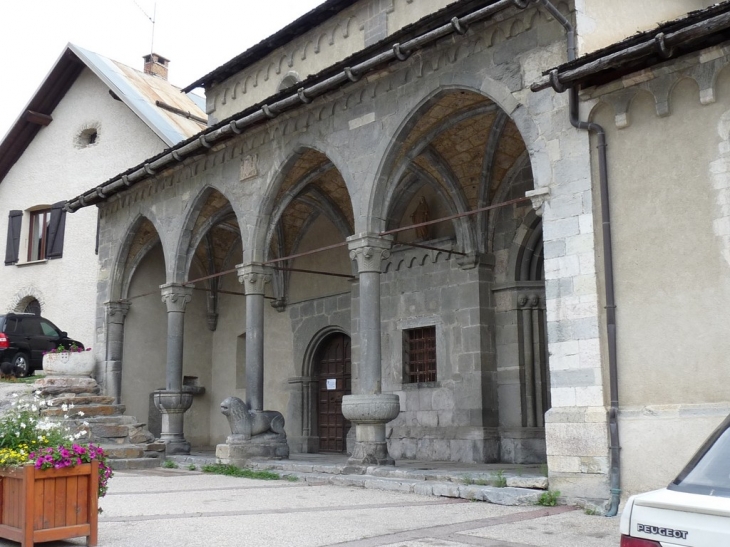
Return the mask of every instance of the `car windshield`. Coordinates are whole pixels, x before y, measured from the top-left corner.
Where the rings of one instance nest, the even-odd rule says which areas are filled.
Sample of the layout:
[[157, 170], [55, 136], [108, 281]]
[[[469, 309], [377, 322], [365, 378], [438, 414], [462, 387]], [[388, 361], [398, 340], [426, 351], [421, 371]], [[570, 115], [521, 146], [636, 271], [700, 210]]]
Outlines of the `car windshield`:
[[730, 416], [717, 428], [681, 473], [668, 487], [671, 490], [714, 496], [730, 497]]

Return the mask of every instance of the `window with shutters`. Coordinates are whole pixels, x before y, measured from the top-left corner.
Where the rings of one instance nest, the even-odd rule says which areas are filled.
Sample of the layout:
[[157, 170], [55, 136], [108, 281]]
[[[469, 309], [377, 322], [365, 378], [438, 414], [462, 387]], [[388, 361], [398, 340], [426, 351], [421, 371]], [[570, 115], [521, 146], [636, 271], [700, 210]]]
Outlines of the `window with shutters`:
[[[24, 258], [22, 262], [33, 262], [62, 257], [63, 252], [66, 212], [64, 208], [66, 201], [53, 204], [50, 208], [41, 206], [26, 211], [14, 210], [9, 212], [7, 236], [5, 255], [5, 265], [19, 264], [21, 253]], [[21, 240], [24, 244], [21, 250]]]
[[46, 210], [31, 211], [30, 215], [28, 249], [28, 256], [27, 260], [30, 262], [45, 259], [48, 240], [48, 232], [51, 209], [44, 209]]
[[436, 326], [431, 326], [402, 331], [404, 338], [403, 342], [404, 352], [403, 362], [404, 366], [404, 383], [420, 383], [435, 382], [437, 378], [436, 345]]

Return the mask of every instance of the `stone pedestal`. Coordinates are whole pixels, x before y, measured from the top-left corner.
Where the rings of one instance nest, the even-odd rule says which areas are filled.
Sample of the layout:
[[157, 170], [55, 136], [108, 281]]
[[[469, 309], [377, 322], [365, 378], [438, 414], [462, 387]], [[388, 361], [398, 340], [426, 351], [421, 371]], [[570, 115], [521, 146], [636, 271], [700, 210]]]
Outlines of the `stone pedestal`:
[[367, 395], [348, 395], [343, 397], [342, 406], [342, 415], [356, 425], [356, 439], [353, 449], [352, 455], [348, 460], [348, 467], [358, 467], [372, 465], [394, 465], [394, 461], [388, 453], [385, 431], [385, 425], [398, 416], [400, 410], [399, 397], [393, 394], [371, 394]]
[[190, 454], [191, 444], [184, 437], [183, 429], [184, 423], [184, 413], [192, 406], [193, 400], [193, 394], [186, 391], [156, 390], [153, 395], [153, 399], [155, 406], [160, 412], [162, 416], [162, 431], [160, 439], [167, 447], [167, 455], [182, 454]]
[[287, 459], [289, 456], [289, 449], [286, 439], [286, 435], [262, 435], [245, 440], [237, 438], [237, 435], [230, 435], [226, 443], [217, 445], [216, 450], [216, 457], [224, 464], [230, 464], [239, 467], [244, 467], [248, 465], [250, 459], [255, 458], [278, 459]]

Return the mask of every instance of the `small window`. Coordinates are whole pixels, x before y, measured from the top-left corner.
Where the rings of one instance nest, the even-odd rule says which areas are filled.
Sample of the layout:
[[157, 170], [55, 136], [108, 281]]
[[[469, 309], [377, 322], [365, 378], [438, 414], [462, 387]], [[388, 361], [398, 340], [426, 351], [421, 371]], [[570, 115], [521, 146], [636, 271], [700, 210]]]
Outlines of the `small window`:
[[30, 215], [28, 254], [28, 262], [34, 261], [46, 259], [46, 248], [51, 209], [44, 209], [46, 210], [32, 211]]
[[41, 316], [41, 305], [37, 299], [31, 299], [27, 304], [23, 310], [22, 309], [23, 313], [31, 313], [37, 316]]
[[89, 127], [84, 129], [77, 135], [75, 140], [75, 144], [77, 148], [85, 148], [93, 145], [97, 143], [98, 139], [98, 129], [95, 127]]
[[403, 331], [404, 337], [404, 383], [418, 383], [435, 382], [437, 378], [436, 353], [436, 326], [429, 326], [420, 328], [405, 330]]

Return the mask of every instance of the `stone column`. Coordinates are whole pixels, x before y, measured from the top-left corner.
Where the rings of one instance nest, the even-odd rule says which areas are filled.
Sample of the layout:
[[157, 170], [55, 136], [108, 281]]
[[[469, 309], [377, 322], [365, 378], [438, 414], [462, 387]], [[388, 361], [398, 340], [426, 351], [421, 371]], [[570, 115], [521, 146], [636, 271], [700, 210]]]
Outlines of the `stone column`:
[[167, 454], [186, 454], [190, 452], [190, 443], [184, 439], [184, 413], [191, 407], [193, 399], [192, 393], [187, 393], [182, 390], [183, 368], [183, 353], [184, 319], [185, 307], [192, 297], [193, 286], [173, 283], [160, 286], [162, 293], [162, 301], [166, 304], [168, 313], [167, 356], [166, 367], [166, 389], [154, 391], [154, 403], [162, 415], [161, 441], [167, 444]]
[[252, 263], [237, 266], [239, 281], [243, 284], [246, 297], [246, 402], [252, 411], [263, 411], [264, 377], [264, 303], [265, 285], [271, 281], [271, 274], [269, 269], [259, 263]]
[[129, 301], [117, 301], [115, 302], [105, 302], [107, 314], [106, 353], [104, 362], [103, 379], [104, 393], [115, 398], [115, 404], [121, 403], [121, 387], [122, 361], [124, 337], [124, 322], [130, 307]]
[[381, 394], [382, 369], [381, 352], [380, 281], [381, 261], [389, 256], [393, 239], [365, 233], [353, 236], [347, 239], [351, 259], [357, 262], [359, 281], [359, 318], [360, 358], [355, 394], [343, 397], [342, 406], [343, 416], [356, 425], [356, 440], [352, 455], [348, 462], [350, 466], [377, 465], [393, 465], [395, 461], [389, 456], [385, 434], [385, 424], [397, 417], [400, 410], [398, 396], [394, 394]]

